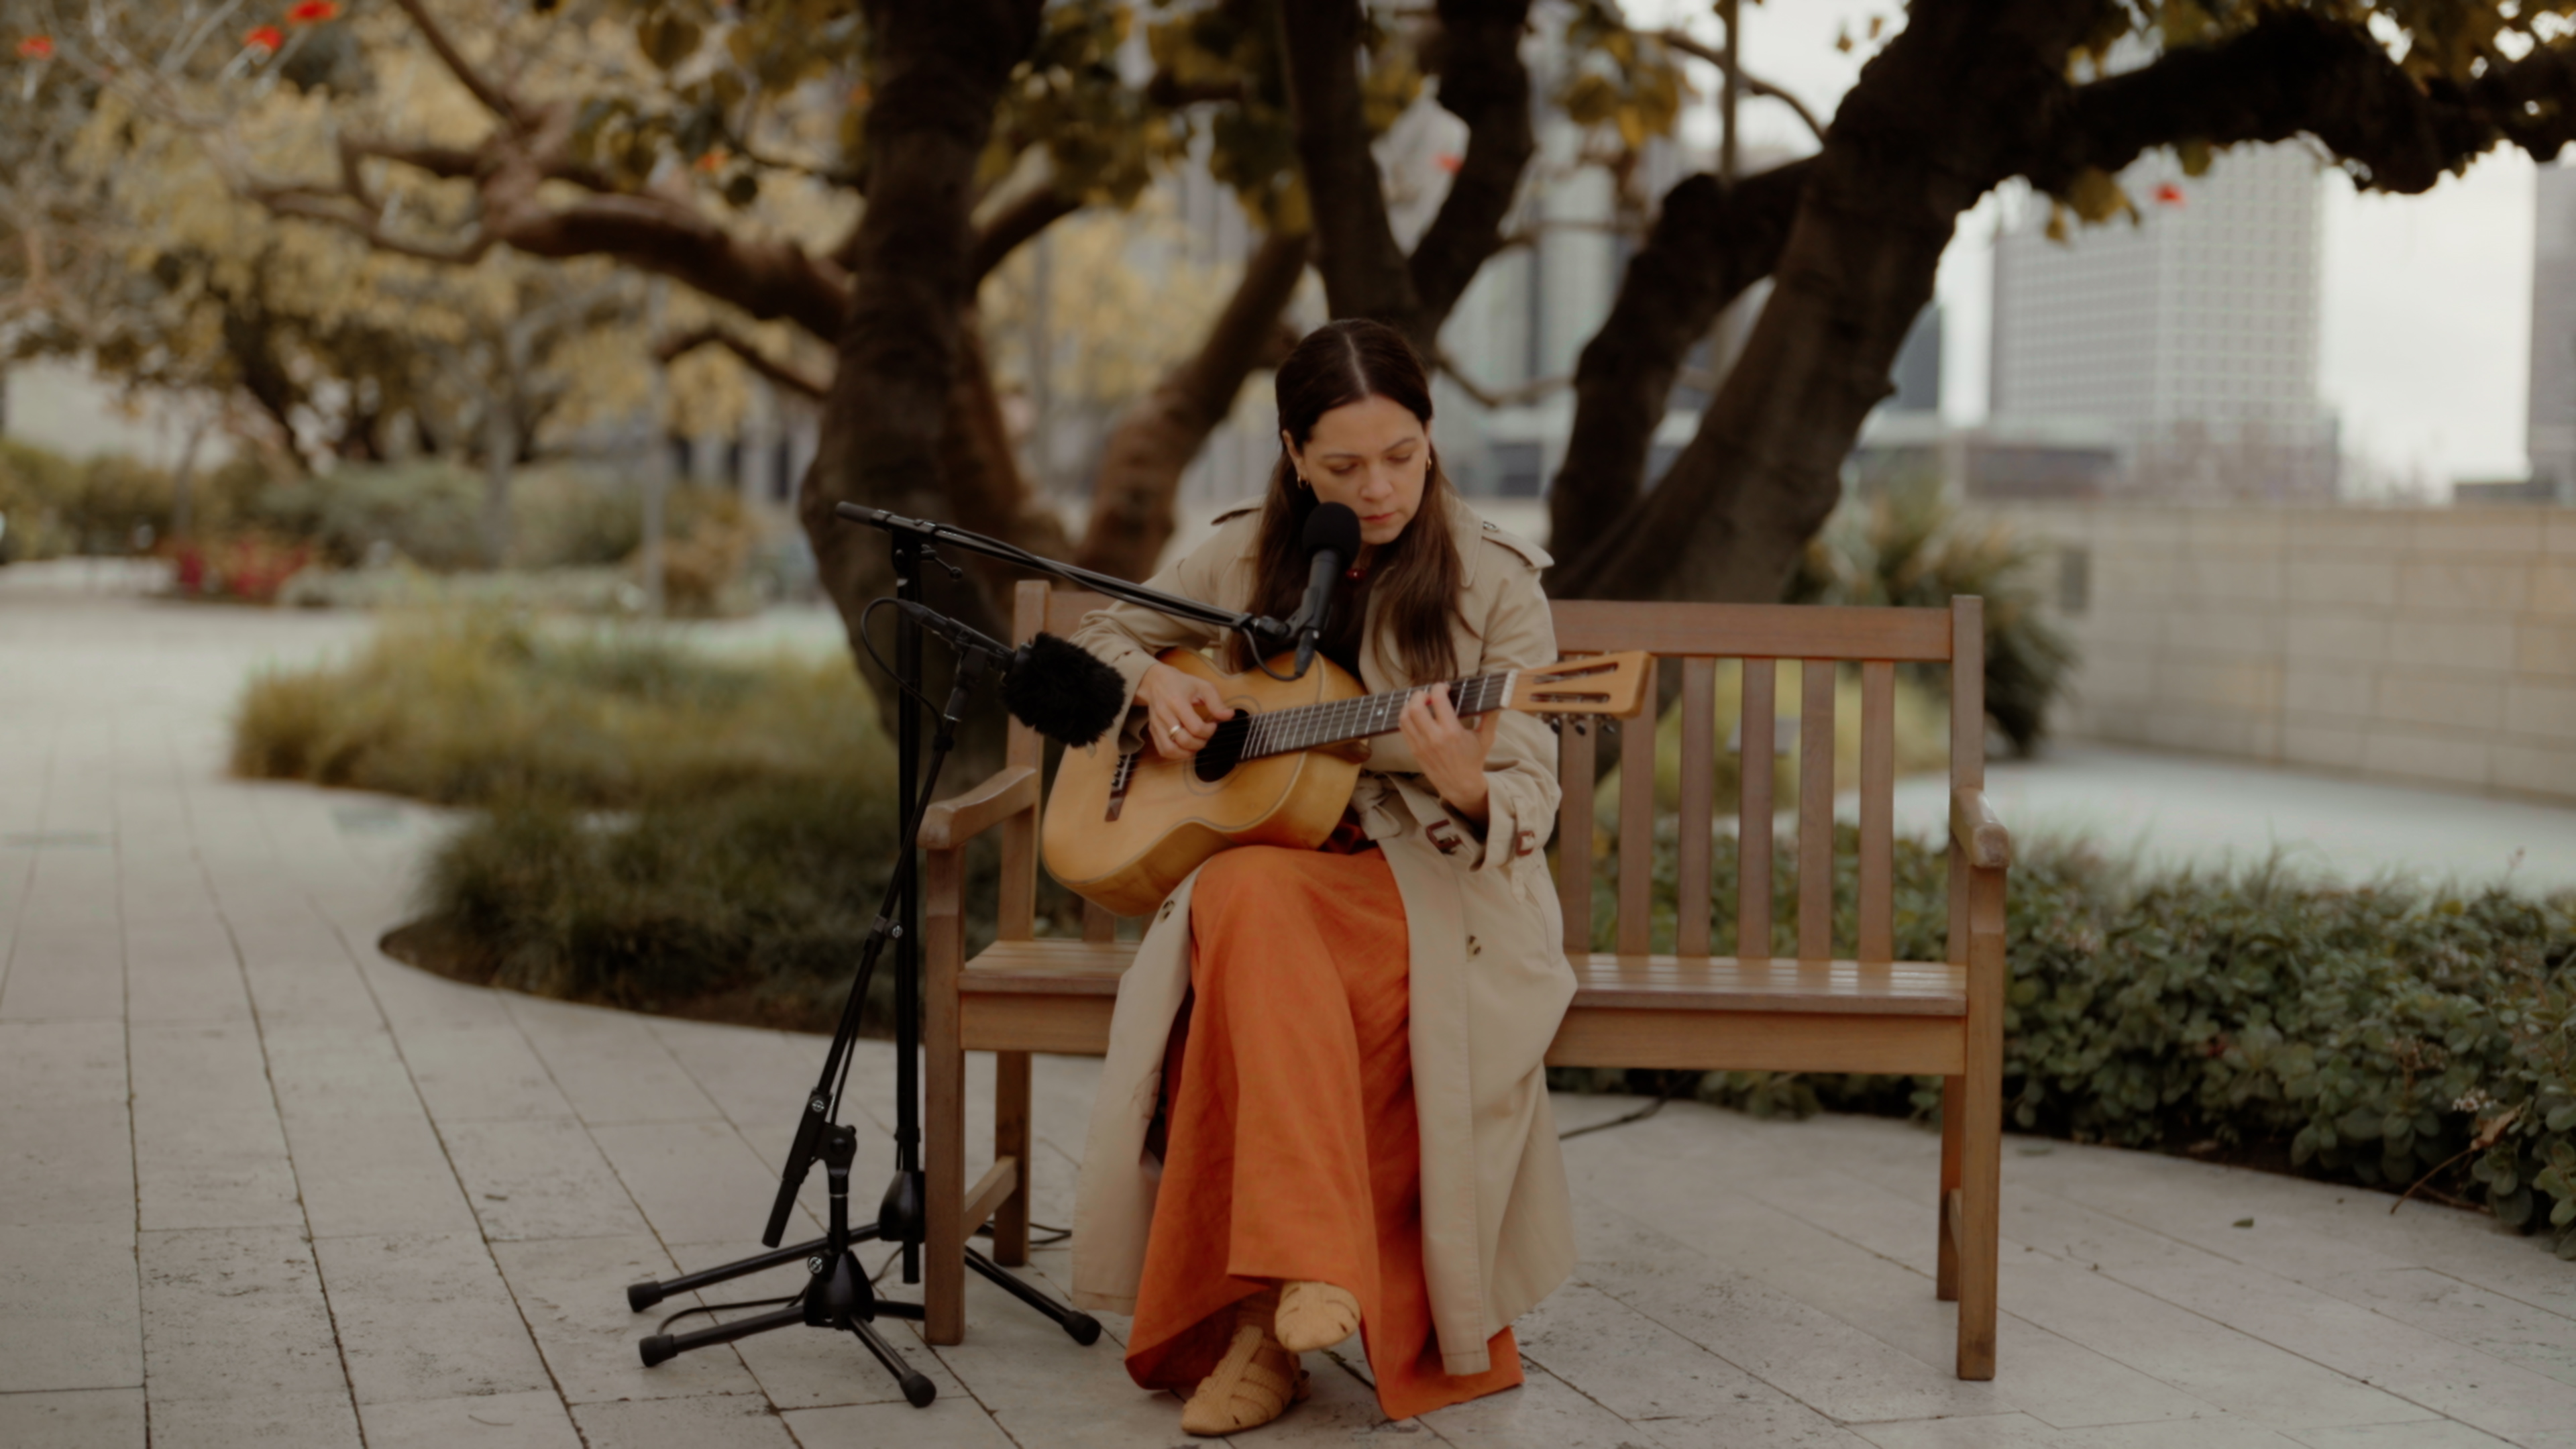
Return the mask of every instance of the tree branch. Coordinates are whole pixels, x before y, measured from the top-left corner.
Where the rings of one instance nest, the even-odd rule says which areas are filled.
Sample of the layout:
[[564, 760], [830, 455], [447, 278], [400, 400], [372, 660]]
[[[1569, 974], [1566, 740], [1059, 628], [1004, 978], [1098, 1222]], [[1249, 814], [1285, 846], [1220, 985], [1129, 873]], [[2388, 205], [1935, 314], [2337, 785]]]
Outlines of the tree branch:
[[1551, 548], [1570, 561], [1608, 532], [1641, 494], [1654, 431], [1661, 422], [1683, 362], [1729, 303], [1777, 265], [1814, 163], [1811, 157], [1745, 179], [1730, 189], [1708, 174], [1689, 177], [1670, 191], [1645, 246], [1630, 260], [1608, 318], [1580, 355], [1574, 381], [1576, 397], [1573, 427], [1550, 497]]
[[1519, 54], [1529, 0], [1440, 0], [1441, 42], [1438, 101], [1468, 126], [1468, 141], [1458, 169], [1434, 219], [1417, 243], [1407, 266], [1424, 319], [1417, 325], [1432, 339], [1482, 265], [1504, 244], [1501, 228], [1535, 147], [1531, 118], [1530, 78]]
[[299, 218], [335, 226], [355, 234], [375, 249], [421, 260], [464, 266], [474, 265], [489, 251], [496, 238], [487, 230], [480, 229], [460, 245], [442, 247], [400, 239], [383, 230], [380, 213], [336, 204], [336, 194], [297, 187], [251, 188], [249, 196], [275, 215]]
[[1497, 389], [1484, 386], [1467, 374], [1444, 348], [1439, 351], [1436, 360], [1439, 370], [1481, 407], [1491, 410], [1525, 405], [1572, 385], [1573, 379], [1563, 375], [1534, 380], [1517, 386]]
[[1173, 499], [1182, 475], [1213, 429], [1225, 419], [1254, 369], [1276, 365], [1296, 341], [1279, 320], [1308, 263], [1308, 237], [1276, 234], [1265, 236], [1247, 259], [1236, 288], [1195, 354], [1170, 369], [1150, 395], [1123, 414], [1105, 441], [1092, 509], [1076, 560], [1080, 565], [1139, 580], [1149, 574], [1175, 528]]
[[1033, 187], [999, 208], [974, 236], [969, 267], [970, 279], [979, 284], [1016, 249], [1043, 232], [1048, 227], [1081, 208], [1080, 198], [1062, 195], [1052, 182]]
[[349, 180], [352, 194], [364, 195], [355, 182], [353, 163], [356, 158], [374, 158], [395, 162], [443, 179], [473, 179], [484, 169], [485, 148], [468, 149], [422, 143], [412, 143], [344, 136], [340, 142], [344, 179]]
[[[1747, 93], [1780, 101], [1794, 112], [1821, 144], [1826, 138], [1828, 127], [1795, 95], [1783, 88], [1743, 71], [1739, 65], [1736, 72], [1737, 82]], [[1675, 50], [1724, 69], [1727, 62], [1723, 54], [1679, 30], [1667, 29], [1643, 33]]]
[[467, 61], [443, 28], [431, 17], [423, 0], [393, 0], [397, 7], [404, 11], [448, 70], [476, 99], [497, 117], [514, 125], [522, 123], [525, 118], [518, 102], [511, 93], [480, 73]]
[[2576, 53], [2566, 46], [2538, 48], [2519, 61], [2491, 60], [2483, 74], [2465, 83], [2416, 81], [2360, 26], [2330, 23], [2303, 11], [2275, 11], [2244, 31], [2215, 44], [2174, 50], [2145, 67], [2079, 87], [2020, 162], [2020, 172], [2045, 191], [2062, 194], [2087, 167], [2115, 173], [2152, 147], [2195, 141], [2218, 145], [2276, 142], [2311, 133], [2339, 158], [2362, 168], [2361, 183], [2390, 193], [2421, 194], [2454, 168], [2506, 140], [2545, 161], [2576, 137]]
[[717, 346], [731, 352], [746, 365], [772, 383], [816, 402], [825, 399], [829, 384], [801, 372], [789, 364], [772, 358], [749, 339], [719, 324], [709, 324], [664, 340], [655, 347], [656, 360], [666, 364], [702, 346]]
[[1368, 317], [1397, 328], [1427, 357], [1436, 343], [1436, 325], [1428, 325], [1408, 261], [1394, 238], [1364, 116], [1357, 66], [1364, 21], [1358, 0], [1292, 0], [1279, 6], [1283, 51], [1298, 158], [1315, 225], [1316, 264], [1324, 279], [1329, 310], [1336, 317]]

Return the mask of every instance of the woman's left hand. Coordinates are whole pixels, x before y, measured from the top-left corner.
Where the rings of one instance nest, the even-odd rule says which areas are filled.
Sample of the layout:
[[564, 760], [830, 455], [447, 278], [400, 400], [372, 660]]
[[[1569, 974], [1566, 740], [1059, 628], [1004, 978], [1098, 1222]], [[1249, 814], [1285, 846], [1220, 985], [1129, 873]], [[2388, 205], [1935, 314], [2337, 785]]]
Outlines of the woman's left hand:
[[1489, 816], [1485, 764], [1500, 719], [1499, 712], [1486, 712], [1471, 723], [1460, 720], [1449, 697], [1449, 687], [1445, 683], [1418, 691], [1400, 714], [1400, 731], [1422, 767], [1423, 773], [1446, 803], [1466, 818], [1483, 823]]

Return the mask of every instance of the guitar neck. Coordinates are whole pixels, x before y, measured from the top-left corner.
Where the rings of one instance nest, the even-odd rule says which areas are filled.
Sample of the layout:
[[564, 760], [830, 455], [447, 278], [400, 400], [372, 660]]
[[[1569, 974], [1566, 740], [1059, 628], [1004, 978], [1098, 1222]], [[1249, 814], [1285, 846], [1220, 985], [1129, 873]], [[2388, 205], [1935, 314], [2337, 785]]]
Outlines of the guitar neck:
[[[1322, 747], [1395, 731], [1404, 708], [1420, 691], [1420, 687], [1251, 715], [1240, 758], [1249, 759]], [[1457, 713], [1465, 717], [1508, 706], [1517, 670], [1447, 682]]]

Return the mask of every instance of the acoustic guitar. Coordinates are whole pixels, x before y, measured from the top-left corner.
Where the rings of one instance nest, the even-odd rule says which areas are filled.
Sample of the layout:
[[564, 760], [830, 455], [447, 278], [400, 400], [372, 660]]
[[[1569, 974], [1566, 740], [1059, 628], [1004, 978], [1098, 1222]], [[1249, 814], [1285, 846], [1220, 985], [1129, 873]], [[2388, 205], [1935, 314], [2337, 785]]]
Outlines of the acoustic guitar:
[[[1209, 744], [1191, 757], [1169, 761], [1150, 745], [1124, 752], [1115, 733], [1090, 746], [1065, 750], [1043, 819], [1042, 857], [1050, 873], [1067, 888], [1118, 915], [1145, 915], [1204, 860], [1233, 845], [1266, 844], [1309, 849], [1322, 845], [1347, 809], [1371, 736], [1394, 731], [1415, 689], [1370, 695], [1346, 670], [1320, 658], [1301, 680], [1283, 682], [1256, 671], [1227, 675], [1195, 651], [1165, 651], [1160, 662], [1214, 683], [1236, 716], [1219, 724]], [[1453, 704], [1461, 718], [1510, 709], [1553, 718], [1583, 715], [1634, 717], [1645, 705], [1646, 652], [1587, 656], [1451, 682]], [[1271, 664], [1284, 672], [1285, 654]]]

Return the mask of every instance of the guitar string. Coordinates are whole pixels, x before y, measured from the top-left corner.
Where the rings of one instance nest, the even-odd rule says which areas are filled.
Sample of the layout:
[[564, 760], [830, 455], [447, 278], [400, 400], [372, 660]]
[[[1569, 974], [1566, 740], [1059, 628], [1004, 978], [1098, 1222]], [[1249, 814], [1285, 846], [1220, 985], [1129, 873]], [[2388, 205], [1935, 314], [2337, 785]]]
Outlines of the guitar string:
[[[1210, 745], [1241, 743], [1237, 759], [1252, 759], [1388, 731], [1418, 690], [1403, 690], [1259, 714], [1219, 724]], [[1455, 707], [1461, 715], [1484, 713], [1498, 707], [1507, 696], [1513, 671], [1447, 682], [1459, 702]]]

